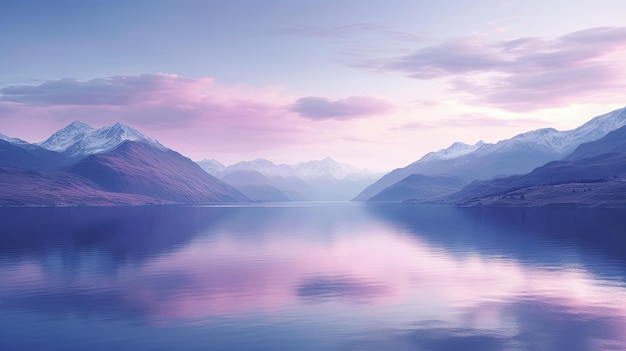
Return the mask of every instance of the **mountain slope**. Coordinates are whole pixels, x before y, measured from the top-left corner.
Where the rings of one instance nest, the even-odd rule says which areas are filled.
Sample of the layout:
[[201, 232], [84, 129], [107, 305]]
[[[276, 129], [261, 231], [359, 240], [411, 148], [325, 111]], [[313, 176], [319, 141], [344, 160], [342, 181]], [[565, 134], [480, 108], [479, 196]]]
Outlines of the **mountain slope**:
[[66, 127], [56, 132], [46, 140], [38, 145], [49, 150], [59, 152], [68, 157], [76, 159], [89, 155], [108, 151], [112, 150], [125, 141], [141, 141], [149, 143], [161, 149], [165, 149], [162, 145], [155, 140], [147, 137], [143, 135], [134, 129], [122, 124], [118, 123], [112, 126], [107, 126], [97, 129], [91, 127], [84, 123], [75, 121]]
[[0, 140], [6, 141], [13, 144], [23, 145], [30, 144], [22, 139], [10, 137], [0, 133]]
[[291, 201], [307, 201], [313, 199], [311, 194], [315, 194], [316, 189], [308, 183], [298, 177], [292, 176], [269, 175], [265, 175], [272, 183], [272, 184], [288, 197]]
[[458, 205], [467, 207], [474, 206], [497, 207], [626, 207], [626, 180], [622, 179], [610, 179], [605, 181], [589, 183], [590, 182], [571, 182], [560, 184], [530, 186], [505, 192], [495, 196], [488, 196], [469, 200]]
[[168, 203], [165, 201], [159, 200], [143, 195], [113, 193], [98, 189], [96, 185], [81, 177], [64, 172], [48, 172], [42, 173], [26, 170], [0, 167], [0, 206], [100, 206], [123, 205], [138, 205]]
[[570, 161], [554, 161], [538, 168], [527, 174], [511, 176], [484, 181], [475, 181], [456, 193], [444, 198], [446, 202], [459, 203], [491, 196], [505, 194], [512, 191], [532, 186], [574, 183], [590, 183], [599, 182], [626, 176], [626, 153], [608, 153], [580, 160]]
[[84, 177], [92, 181], [105, 190], [120, 193], [140, 194], [163, 200], [186, 203], [233, 202], [249, 200], [237, 190], [203, 171], [200, 167], [189, 159], [169, 149], [162, 149], [150, 143], [139, 141], [124, 141], [116, 148], [108, 152], [88, 156], [69, 169], [70, 172]]
[[254, 201], [272, 202], [277, 201], [290, 201], [290, 199], [281, 191], [266, 177], [257, 171], [247, 170], [237, 170], [239, 171], [234, 171], [221, 178], [222, 181], [236, 188], [245, 195], [245, 196]]
[[30, 170], [57, 170], [69, 165], [70, 161], [62, 155], [56, 152], [47, 150], [38, 146], [21, 141], [16, 143], [6, 140], [17, 140], [12, 138], [0, 139], [0, 167], [6, 167]]
[[622, 127], [609, 133], [604, 137], [598, 140], [582, 144], [576, 148], [573, 152], [564, 158], [563, 160], [577, 160], [597, 156], [606, 153], [615, 153], [617, 152], [626, 153], [626, 127]]
[[396, 202], [400, 202], [408, 199], [417, 200], [425, 200], [433, 197], [450, 194], [461, 189], [466, 183], [457, 177], [449, 176], [427, 176], [419, 174], [413, 174], [386, 188], [367, 201], [379, 201], [383, 202], [387, 201]]
[[417, 161], [403, 168], [396, 169], [383, 177], [360, 193], [354, 200], [365, 201], [374, 196], [387, 187], [403, 179], [412, 174], [437, 175], [454, 175], [466, 181], [491, 178], [500, 175], [526, 173], [547, 162], [563, 158], [581, 144], [601, 138], [611, 131], [626, 125], [626, 109], [622, 108], [594, 118], [576, 129], [568, 131], [560, 131], [550, 128], [541, 129], [517, 135], [510, 139], [503, 140], [495, 144], [488, 144], [480, 142], [475, 145], [471, 145], [456, 143], [447, 149], [428, 154]]

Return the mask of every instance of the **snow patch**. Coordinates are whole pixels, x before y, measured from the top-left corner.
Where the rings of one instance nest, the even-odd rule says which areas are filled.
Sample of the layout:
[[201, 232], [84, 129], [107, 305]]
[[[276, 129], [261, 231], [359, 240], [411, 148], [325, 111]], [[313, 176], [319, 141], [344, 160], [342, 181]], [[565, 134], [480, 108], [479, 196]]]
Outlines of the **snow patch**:
[[435, 152], [431, 152], [425, 155], [420, 161], [443, 160], [451, 159], [466, 155], [475, 151], [485, 144], [485, 142], [481, 140], [473, 145], [466, 144], [461, 142], [457, 142], [453, 143], [450, 147]]
[[0, 140], [3, 140], [13, 144], [22, 145], [29, 145], [29, 143], [25, 141], [18, 138], [9, 137], [0, 133]]

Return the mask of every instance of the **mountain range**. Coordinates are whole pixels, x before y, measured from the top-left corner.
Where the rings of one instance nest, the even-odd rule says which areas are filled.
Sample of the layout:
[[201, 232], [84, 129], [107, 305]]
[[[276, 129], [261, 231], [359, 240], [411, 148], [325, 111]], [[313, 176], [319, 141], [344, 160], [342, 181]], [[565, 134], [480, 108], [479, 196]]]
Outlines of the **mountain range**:
[[[361, 201], [380, 201], [381, 197], [390, 187], [397, 188], [406, 182], [407, 177], [418, 174], [422, 176], [422, 182], [428, 177], [450, 176], [460, 178], [464, 183], [515, 174], [525, 174], [546, 163], [564, 158], [582, 144], [600, 139], [612, 131], [626, 125], [626, 109], [622, 108], [594, 118], [576, 129], [565, 131], [559, 131], [552, 128], [540, 129], [520, 134], [508, 139], [491, 144], [480, 141], [474, 145], [455, 143], [448, 148], [427, 154], [415, 162], [403, 168], [397, 169], [387, 174], [360, 193], [355, 199]], [[394, 200], [426, 201], [449, 195], [462, 189], [464, 184], [458, 182], [441, 189], [439, 192], [425, 190], [432, 187], [426, 183], [421, 187], [414, 186], [402, 195], [395, 196]], [[436, 181], [435, 177], [430, 182]]]
[[125, 205], [154, 204], [204, 204], [224, 202], [354, 200], [382, 202], [411, 202], [455, 204], [465, 206], [626, 206], [626, 109], [622, 108], [594, 118], [576, 129], [561, 132], [551, 128], [534, 130], [492, 144], [481, 141], [473, 145], [458, 142], [445, 149], [429, 153], [410, 165], [395, 170], [383, 176], [337, 162], [331, 158], [294, 164], [277, 164], [265, 159], [240, 162], [226, 167], [214, 159], [195, 162], [122, 123], [95, 129], [77, 120], [40, 143], [32, 143], [0, 134], [0, 206]]
[[237, 188], [245, 195], [254, 201], [269, 202], [277, 202], [291, 201], [291, 199], [282, 191], [276, 187], [272, 181], [262, 174], [254, 170], [238, 170], [229, 173], [222, 177], [221, 180]]
[[550, 162], [528, 173], [482, 181], [476, 181], [455, 193], [438, 200], [442, 202], [459, 204], [465, 206], [622, 206], [626, 204], [626, 125], [610, 133], [598, 140], [582, 144], [561, 160]]
[[339, 163], [329, 158], [323, 160], [304, 162], [294, 165], [278, 165], [263, 159], [238, 163], [227, 167], [214, 160], [206, 160], [196, 163], [132, 128], [119, 123], [101, 128], [94, 128], [76, 120], [40, 143], [30, 143], [0, 134], [0, 171], [3, 176], [0, 180], [0, 205], [20, 206], [89, 205], [126, 205], [172, 203], [203, 204], [221, 202], [316, 200], [349, 200], [381, 175]]
[[96, 129], [80, 122], [74, 122], [55, 133], [45, 141], [37, 144], [31, 144], [18, 139], [5, 137], [0, 140], [0, 205], [19, 206], [92, 205], [126, 205], [172, 203], [204, 204], [209, 203], [250, 201], [247, 197], [233, 187], [208, 174], [191, 160], [132, 129], [121, 124]]
[[277, 164], [265, 159], [260, 159], [240, 162], [227, 167], [214, 160], [203, 160], [197, 162], [204, 170], [227, 183], [232, 185], [243, 191], [247, 196], [256, 201], [285, 201], [285, 199], [296, 201], [346, 201], [352, 199], [367, 186], [377, 180], [382, 175], [335, 161], [331, 158], [324, 159], [298, 163], [293, 165]]

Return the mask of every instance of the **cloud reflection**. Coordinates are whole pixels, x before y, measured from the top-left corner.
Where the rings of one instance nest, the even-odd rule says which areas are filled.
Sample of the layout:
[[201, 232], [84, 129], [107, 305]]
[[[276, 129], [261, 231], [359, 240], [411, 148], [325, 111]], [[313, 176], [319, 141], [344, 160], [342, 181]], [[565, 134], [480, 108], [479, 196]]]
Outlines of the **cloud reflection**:
[[[25, 310], [36, 313], [71, 314], [109, 318], [133, 318], [157, 323], [208, 322], [217, 317], [237, 318], [252, 315], [287, 321], [295, 315], [306, 315], [310, 322], [321, 321], [329, 316], [346, 321], [364, 320], [359, 328], [374, 329], [384, 326], [395, 331], [394, 340], [415, 347], [452, 350], [461, 343], [483, 350], [554, 349], [555, 345], [573, 350], [564, 336], [573, 332], [585, 351], [626, 347], [626, 287], [623, 281], [594, 275], [582, 263], [554, 265], [520, 259], [511, 254], [489, 254], [485, 247], [469, 248], [460, 253], [429, 242], [427, 234], [398, 222], [383, 221], [354, 206], [306, 216], [314, 208], [257, 209], [245, 208], [203, 209], [211, 219], [201, 228], [190, 226], [194, 233], [171, 231], [185, 238], [184, 242], [174, 241], [174, 250], [163, 249], [136, 261], [126, 254], [113, 272], [99, 275], [88, 269], [73, 269], [73, 275], [65, 274], [71, 265], [50, 266], [49, 255], [23, 254], [17, 261], [3, 253], [0, 292], [1, 308]], [[74, 250], [82, 265], [101, 261], [116, 251], [94, 250], [92, 244], [88, 250], [65, 247], [52, 250]], [[481, 223], [484, 217], [468, 218], [466, 214], [449, 212], [445, 223]], [[545, 345], [530, 336], [542, 333], [561, 337]], [[467, 225], [471, 235], [480, 236], [485, 227]], [[132, 235], [115, 244], [134, 247]], [[460, 228], [453, 226], [440, 236], [449, 235]], [[194, 216], [169, 217], [188, 220]], [[240, 222], [244, 213], [249, 222]], [[557, 256], [564, 252], [551, 252]]]
[[384, 285], [378, 282], [371, 282], [353, 277], [337, 276], [322, 276], [305, 279], [297, 285], [297, 294], [307, 302], [323, 302], [324, 300], [343, 299], [348, 302], [363, 301], [383, 296], [389, 294]]

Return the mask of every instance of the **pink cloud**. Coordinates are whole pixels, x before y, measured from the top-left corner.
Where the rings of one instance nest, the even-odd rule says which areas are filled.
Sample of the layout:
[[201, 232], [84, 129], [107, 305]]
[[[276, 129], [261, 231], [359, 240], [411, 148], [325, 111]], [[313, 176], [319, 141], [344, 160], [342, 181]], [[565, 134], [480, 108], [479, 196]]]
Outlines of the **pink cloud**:
[[411, 54], [380, 62], [371, 62], [370, 66], [381, 70], [402, 72], [413, 78], [422, 80], [439, 78], [450, 79], [453, 92], [470, 94], [469, 102], [496, 107], [517, 112], [531, 111], [536, 109], [566, 105], [575, 101], [584, 102], [623, 102], [622, 92], [626, 86], [626, 76], [623, 72], [623, 63], [626, 58], [626, 27], [603, 27], [578, 31], [553, 39], [548, 39], [529, 37], [491, 42], [469, 38], [461, 38], [419, 49]]
[[145, 74], [138, 76], [119, 76], [95, 79], [83, 82], [72, 79], [45, 82], [39, 85], [27, 86], [23, 85], [6, 87], [0, 90], [0, 110], [4, 112], [1, 117], [8, 129], [2, 131], [8, 135], [16, 135], [35, 141], [43, 139], [56, 129], [60, 128], [77, 119], [95, 126], [108, 125], [119, 122], [132, 126], [158, 139], [170, 147], [197, 151], [201, 148], [212, 150], [256, 150], [297, 143], [314, 142], [314, 135], [304, 135], [310, 131], [300, 125], [298, 116], [284, 108], [295, 99], [270, 88], [261, 89], [244, 86], [219, 84], [210, 78], [188, 78], [170, 74]]
[[304, 117], [316, 120], [331, 119], [343, 120], [369, 116], [383, 114], [390, 112], [394, 106], [390, 102], [378, 98], [363, 96], [351, 96], [343, 99], [333, 100], [320, 97], [304, 97], [297, 100], [290, 108], [291, 111], [295, 112]]
[[255, 88], [247, 86], [221, 84], [210, 78], [190, 78], [160, 73], [135, 76], [118, 76], [81, 81], [70, 79], [44, 82], [38, 85], [16, 85], [0, 89], [0, 120], [4, 121], [2, 133], [32, 141], [39, 141], [48, 137], [51, 133], [75, 120], [80, 120], [96, 127], [121, 122], [137, 129], [173, 149], [182, 151], [192, 158], [203, 158], [212, 153], [243, 153], [268, 151], [274, 149], [282, 149], [295, 145], [319, 144], [333, 137], [328, 133], [319, 131], [329, 127], [300, 118], [344, 120], [389, 112], [394, 107], [390, 102], [377, 98], [362, 96], [351, 96], [336, 100], [309, 97], [297, 98], [273, 88]]

